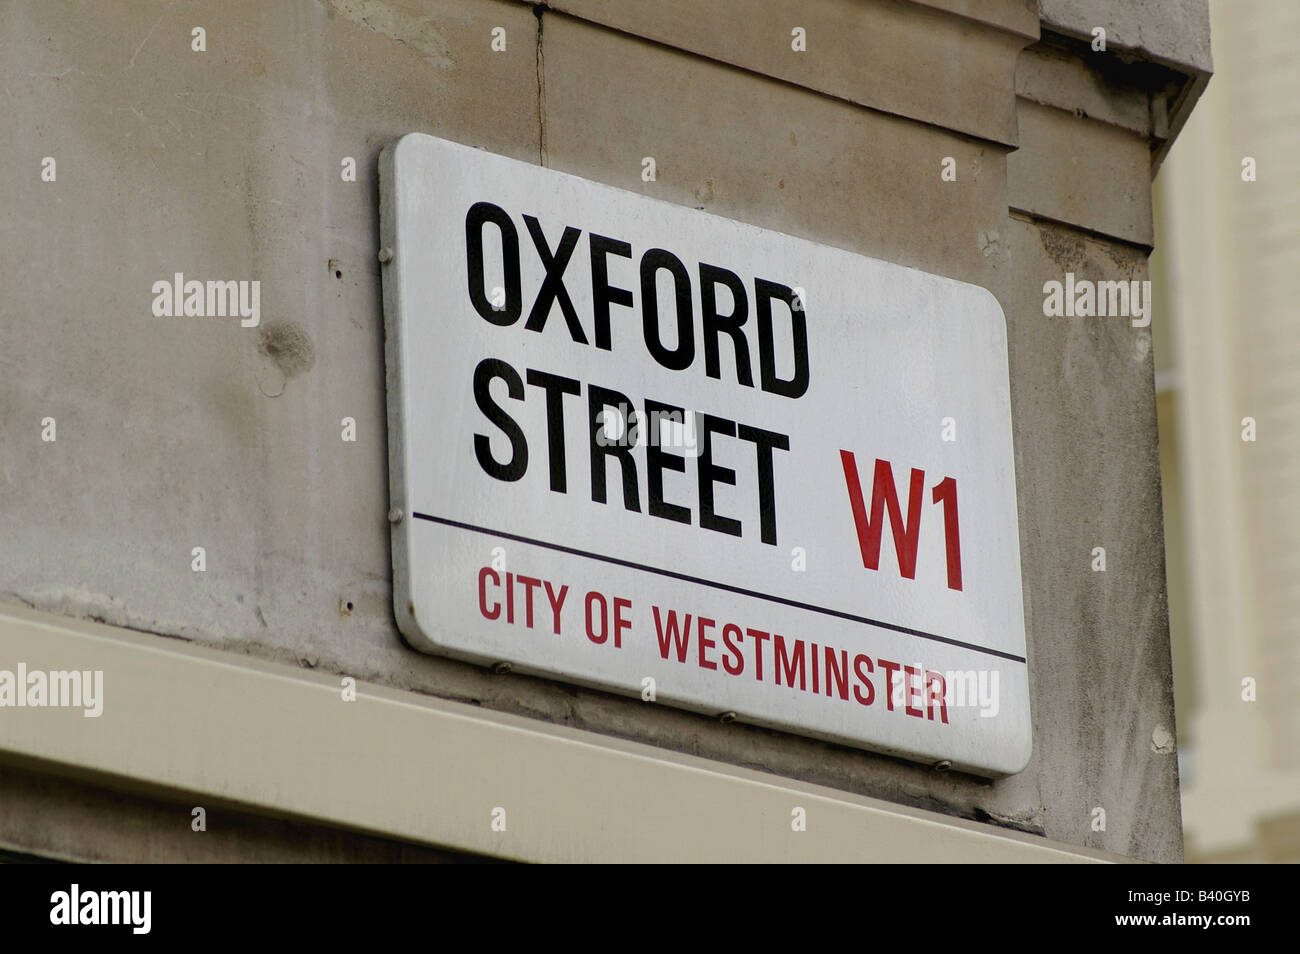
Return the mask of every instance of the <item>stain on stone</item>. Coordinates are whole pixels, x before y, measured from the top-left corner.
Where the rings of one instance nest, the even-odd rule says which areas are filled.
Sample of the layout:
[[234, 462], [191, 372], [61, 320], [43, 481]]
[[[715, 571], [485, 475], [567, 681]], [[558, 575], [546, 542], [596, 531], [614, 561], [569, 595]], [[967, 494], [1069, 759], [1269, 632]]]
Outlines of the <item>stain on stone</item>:
[[449, 40], [430, 23], [428, 17], [417, 17], [401, 12], [378, 0], [329, 0], [329, 6], [349, 21], [410, 47], [441, 70], [451, 70], [455, 65]]
[[261, 325], [258, 351], [271, 359], [283, 375], [286, 380], [311, 369], [315, 360], [314, 347], [306, 330], [301, 324], [291, 321], [272, 321]]
[[1000, 233], [996, 230], [980, 231], [977, 235], [977, 244], [984, 257], [989, 257], [997, 251], [1000, 243]]
[[1136, 253], [1123, 246], [1108, 242], [1101, 244], [1102, 249], [1121, 272], [1121, 278], [1132, 278], [1139, 263]]
[[1170, 754], [1174, 752], [1175, 748], [1175, 738], [1168, 728], [1162, 725], [1157, 725], [1152, 734], [1151, 747], [1152, 751], [1158, 754]]
[[1039, 229], [1039, 236], [1045, 251], [1059, 267], [1066, 271], [1082, 269], [1087, 263], [1086, 247], [1082, 239], [1064, 233], [1058, 230], [1044, 227]]
[[1027, 810], [1023, 812], [1011, 814], [997, 812], [976, 805], [968, 817], [984, 823], [991, 823], [1001, 827], [1045, 837], [1046, 833], [1041, 811], [1035, 811]]

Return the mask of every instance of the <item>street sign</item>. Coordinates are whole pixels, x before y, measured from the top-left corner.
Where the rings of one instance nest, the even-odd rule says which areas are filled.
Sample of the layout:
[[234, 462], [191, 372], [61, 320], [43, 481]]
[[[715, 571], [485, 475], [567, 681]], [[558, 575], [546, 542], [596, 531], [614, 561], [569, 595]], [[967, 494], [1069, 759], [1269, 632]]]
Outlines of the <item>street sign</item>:
[[990, 776], [1018, 772], [1029, 760], [1031, 736], [1004, 315], [987, 290], [414, 133], [385, 149], [380, 163], [395, 617], [406, 640], [417, 649], [619, 692], [640, 698]]

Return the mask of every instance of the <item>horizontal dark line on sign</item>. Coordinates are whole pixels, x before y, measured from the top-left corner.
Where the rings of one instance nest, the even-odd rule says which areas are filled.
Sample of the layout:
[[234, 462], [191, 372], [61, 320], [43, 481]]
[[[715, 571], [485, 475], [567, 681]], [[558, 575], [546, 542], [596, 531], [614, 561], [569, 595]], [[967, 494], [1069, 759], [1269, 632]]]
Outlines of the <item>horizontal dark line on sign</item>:
[[413, 511], [415, 518], [480, 534], [509, 540], [691, 583], [849, 621], [881, 628], [1021, 663], [1027, 662], [1024, 657], [899, 625], [742, 588], [562, 545]]

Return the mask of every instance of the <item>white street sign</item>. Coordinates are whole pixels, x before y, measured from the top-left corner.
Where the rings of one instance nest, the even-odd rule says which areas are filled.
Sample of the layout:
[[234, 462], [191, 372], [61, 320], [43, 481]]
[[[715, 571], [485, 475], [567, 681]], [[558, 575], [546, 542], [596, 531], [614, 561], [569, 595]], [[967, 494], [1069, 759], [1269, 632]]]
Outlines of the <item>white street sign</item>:
[[385, 150], [380, 160], [391, 488], [395, 617], [405, 638], [418, 649], [634, 695], [650, 703], [678, 706], [991, 776], [1018, 772], [1030, 758], [1031, 738], [1004, 317], [993, 295], [979, 287], [843, 251], [423, 135], [411, 134]]

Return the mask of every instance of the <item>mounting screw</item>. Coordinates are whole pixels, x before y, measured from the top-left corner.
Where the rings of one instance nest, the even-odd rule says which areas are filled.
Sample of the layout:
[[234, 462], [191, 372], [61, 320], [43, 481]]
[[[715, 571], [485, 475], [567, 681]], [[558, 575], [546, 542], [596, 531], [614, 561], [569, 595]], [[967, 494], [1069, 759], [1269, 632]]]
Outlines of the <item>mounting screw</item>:
[[719, 719], [722, 724], [729, 724], [735, 721], [738, 715], [733, 711], [728, 711], [720, 714]]
[[950, 760], [942, 760], [935, 763], [933, 767], [935, 771], [942, 773], [948, 772], [952, 768], [952, 764]]
[[389, 510], [387, 517], [389, 522], [393, 524], [399, 524], [404, 518], [404, 514], [401, 508], [397, 507], [394, 507]]
[[494, 673], [499, 675], [509, 673], [512, 669], [512, 664], [508, 662], [502, 661], [493, 665], [492, 670]]
[[380, 263], [385, 264], [391, 262], [394, 256], [393, 250], [389, 247], [383, 247], [378, 254], [378, 259]]

